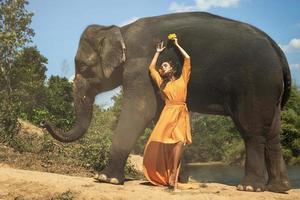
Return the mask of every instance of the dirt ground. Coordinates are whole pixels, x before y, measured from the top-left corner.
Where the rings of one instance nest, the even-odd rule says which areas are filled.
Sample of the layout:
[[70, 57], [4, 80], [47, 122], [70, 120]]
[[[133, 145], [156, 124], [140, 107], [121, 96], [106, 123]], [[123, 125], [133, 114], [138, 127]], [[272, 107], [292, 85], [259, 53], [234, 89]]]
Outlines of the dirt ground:
[[300, 198], [300, 189], [292, 189], [286, 194], [282, 194], [267, 192], [253, 193], [255, 192], [245, 192], [237, 191], [235, 187], [216, 183], [209, 183], [205, 184], [197, 183], [192, 183], [201, 186], [196, 189], [182, 190], [175, 192], [168, 191], [165, 187], [152, 186], [148, 184], [148, 182], [141, 180], [127, 180], [124, 185], [114, 185], [95, 182], [93, 178], [69, 176], [51, 173], [25, 170], [13, 169], [6, 165], [0, 165], [0, 199], [10, 200], [11, 199], [17, 200], [48, 199], [76, 199], [115, 200], [138, 199], [142, 200], [150, 199], [191, 200], [195, 199], [208, 200], [247, 200], [251, 199], [260, 200], [295, 200]]
[[[256, 193], [252, 192], [245, 192], [237, 191], [235, 187], [227, 185], [215, 183], [201, 183], [191, 180], [196, 189], [182, 190], [175, 192], [170, 191], [163, 187], [153, 186], [144, 180], [127, 180], [124, 185], [114, 185], [96, 182], [91, 177], [93, 173], [82, 168], [69, 166], [65, 166], [46, 163], [41, 162], [34, 154], [20, 154], [7, 147], [0, 147], [2, 160], [0, 163], [0, 200], [73, 200], [71, 199], [88, 200], [92, 199], [99, 200], [137, 200], [157, 200], [161, 199], [176, 200], [253, 200], [300, 200], [300, 189], [293, 189], [284, 194], [265, 192]], [[130, 155], [129, 160], [137, 171], [141, 173], [142, 169], [142, 157], [137, 155]], [[42, 131], [28, 123], [22, 122], [24, 133], [32, 133], [36, 130], [36, 135], [42, 134]], [[16, 169], [17, 168], [29, 169], [28, 170]]]

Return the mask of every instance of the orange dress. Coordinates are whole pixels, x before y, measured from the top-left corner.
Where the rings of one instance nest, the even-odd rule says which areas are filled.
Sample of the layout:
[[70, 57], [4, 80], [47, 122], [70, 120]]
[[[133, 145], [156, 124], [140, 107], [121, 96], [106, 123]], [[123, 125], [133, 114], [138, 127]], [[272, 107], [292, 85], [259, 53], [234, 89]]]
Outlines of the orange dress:
[[[181, 76], [177, 79], [173, 81], [169, 81], [166, 85], [163, 91], [165, 98], [165, 105], [155, 126], [145, 146], [143, 158], [143, 171], [148, 181], [155, 185], [169, 185], [169, 179], [173, 165], [174, 155], [173, 150], [177, 142], [181, 141], [185, 144], [192, 144], [190, 121], [188, 110], [185, 102], [187, 94], [187, 86], [190, 76], [191, 70], [190, 59], [185, 58], [183, 65]], [[150, 66], [149, 68], [151, 76], [159, 87], [162, 82], [162, 79], [154, 66]], [[180, 167], [180, 164], [176, 175], [176, 180], [177, 180]]]

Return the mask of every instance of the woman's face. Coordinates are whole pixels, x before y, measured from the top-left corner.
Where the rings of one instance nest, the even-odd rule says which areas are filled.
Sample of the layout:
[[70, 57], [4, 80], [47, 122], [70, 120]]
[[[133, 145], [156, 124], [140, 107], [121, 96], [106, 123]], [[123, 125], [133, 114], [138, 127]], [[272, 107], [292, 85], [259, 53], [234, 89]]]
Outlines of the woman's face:
[[169, 62], [163, 62], [161, 65], [160, 70], [159, 70], [161, 74], [162, 75], [163, 75], [171, 71], [172, 69], [172, 67]]

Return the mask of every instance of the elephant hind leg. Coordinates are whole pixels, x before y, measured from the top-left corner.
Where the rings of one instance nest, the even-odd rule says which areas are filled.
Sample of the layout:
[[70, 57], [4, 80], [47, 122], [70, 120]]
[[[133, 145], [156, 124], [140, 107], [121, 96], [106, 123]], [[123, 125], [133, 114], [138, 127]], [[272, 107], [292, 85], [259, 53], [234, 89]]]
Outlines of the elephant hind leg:
[[[231, 116], [238, 129], [243, 137], [246, 149], [245, 175], [243, 181], [238, 187], [239, 190], [260, 191], [267, 189], [274, 192], [283, 192], [289, 190], [290, 186], [287, 176], [287, 172], [283, 158], [280, 142], [280, 104], [276, 104], [276, 101], [271, 102], [266, 99], [254, 99], [249, 98], [244, 100], [242, 104], [238, 106]], [[268, 182], [264, 181], [268, 174]], [[255, 102], [252, 105], [251, 102]], [[267, 187], [265, 187], [266, 183]]]
[[283, 192], [288, 191], [291, 187], [291, 186], [288, 179], [287, 172], [284, 160], [283, 159], [280, 141], [280, 133], [279, 135], [280, 127], [280, 121], [281, 123], [280, 116], [280, 103], [276, 108], [270, 131], [267, 135], [266, 139], [266, 146], [265, 151], [266, 163], [268, 174], [269, 180], [268, 178], [267, 188], [269, 191], [278, 192]]
[[237, 187], [238, 190], [257, 191], [264, 191], [266, 183], [265, 177], [266, 173], [265, 160], [265, 149], [266, 139], [265, 135], [268, 130], [266, 123], [268, 117], [265, 116], [261, 111], [258, 105], [254, 105], [246, 99], [232, 112], [231, 113], [231, 117], [236, 126], [240, 133], [244, 141], [246, 152], [245, 168], [244, 177], [241, 183]]

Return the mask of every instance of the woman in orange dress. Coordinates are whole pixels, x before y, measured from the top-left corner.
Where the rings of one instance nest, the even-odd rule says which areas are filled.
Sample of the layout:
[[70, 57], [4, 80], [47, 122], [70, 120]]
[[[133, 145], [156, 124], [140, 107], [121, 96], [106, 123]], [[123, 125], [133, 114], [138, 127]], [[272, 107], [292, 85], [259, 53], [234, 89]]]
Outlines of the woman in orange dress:
[[146, 177], [152, 184], [162, 186], [167, 186], [175, 190], [178, 186], [177, 183], [180, 166], [180, 160], [184, 145], [192, 143], [190, 121], [189, 115], [186, 103], [187, 87], [191, 72], [190, 57], [182, 47], [178, 43], [177, 38], [174, 38], [174, 44], [180, 51], [184, 58], [183, 68], [180, 77], [176, 79], [174, 74], [175, 72], [171, 63], [169, 62], [163, 62], [158, 72], [156, 69], [157, 60], [159, 55], [165, 48], [162, 42], [157, 45], [156, 52], [149, 67], [151, 76], [160, 89], [164, 97], [165, 105], [155, 126], [145, 146], [143, 158], [143, 170]]

